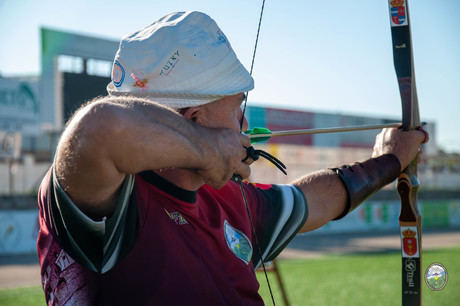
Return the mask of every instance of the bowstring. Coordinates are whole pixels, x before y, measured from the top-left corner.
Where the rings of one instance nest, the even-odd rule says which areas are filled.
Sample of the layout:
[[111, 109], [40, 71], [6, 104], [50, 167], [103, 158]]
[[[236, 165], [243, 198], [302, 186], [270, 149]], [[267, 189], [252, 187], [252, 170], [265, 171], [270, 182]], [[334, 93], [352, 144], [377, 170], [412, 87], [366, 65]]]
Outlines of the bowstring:
[[[265, 0], [263, 0], [262, 3], [259, 19], [257, 31], [254, 48], [253, 53], [250, 70], [250, 75], [252, 76], [255, 60], [258, 43], [261, 26], [265, 3]], [[240, 131], [242, 130], [243, 126], [244, 116], [245, 114], [248, 97], [249, 92], [246, 92], [244, 100], [243, 113], [243, 115], [240, 124]]]
[[276, 305], [275, 302], [274, 297], [268, 277], [266, 270], [265, 264], [264, 264], [262, 252], [257, 237], [253, 221], [248, 205], [244, 190], [243, 183], [244, 182], [240, 179], [239, 178], [239, 183], [246, 210], [250, 221], [251, 226], [252, 234], [253, 235], [257, 253], [259, 254], [259, 259], [261, 263], [263, 268], [264, 274], [268, 287], [272, 301], [274, 306]]
[[[268, 277], [263, 259], [263, 256], [257, 237], [253, 221], [248, 205], [244, 190], [243, 183], [242, 179], [239, 179], [240, 189], [241, 189], [242, 195], [247, 213], [250, 221], [252, 233], [254, 237], [254, 241], [259, 255], [259, 259], [262, 265], [265, 277], [273, 304], [275, 306], [275, 302], [274, 297]], [[263, 0], [260, 12], [259, 20], [253, 53], [250, 70], [250, 75], [252, 76], [256, 54], [263, 15], [265, 3], [265, 0]], [[246, 92], [244, 99], [244, 103], [240, 125], [240, 132], [242, 132], [243, 125], [249, 92]]]

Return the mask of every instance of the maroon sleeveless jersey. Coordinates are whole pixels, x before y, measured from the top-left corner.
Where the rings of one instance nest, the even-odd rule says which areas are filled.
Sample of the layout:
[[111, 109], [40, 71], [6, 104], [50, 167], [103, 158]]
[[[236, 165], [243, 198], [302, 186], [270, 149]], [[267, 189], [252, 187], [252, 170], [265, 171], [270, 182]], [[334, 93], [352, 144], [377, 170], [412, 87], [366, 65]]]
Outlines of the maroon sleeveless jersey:
[[[258, 293], [259, 286], [254, 270], [254, 263], [259, 260], [252, 258], [255, 251], [251, 225], [242, 196], [239, 184], [230, 181], [220, 190], [205, 185], [196, 192], [176, 192], [166, 187], [156, 175], [136, 175], [130, 205], [134, 205], [137, 214], [135, 235], [127, 241], [123, 240], [122, 246], [131, 245], [107, 272], [95, 271], [71, 257], [72, 250], [66, 249], [62, 231], [66, 230], [56, 225], [56, 214], [51, 213], [57, 199], [52, 192], [52, 170], [44, 178], [40, 187], [38, 199], [40, 211], [40, 229], [38, 241], [38, 250], [43, 287], [48, 304], [59, 305], [221, 305], [264, 305]], [[282, 208], [282, 192], [271, 185], [258, 186], [244, 183], [245, 193], [263, 254], [275, 238], [272, 233]], [[291, 226], [296, 231], [301, 224], [288, 225], [286, 220], [282, 227]], [[301, 222], [305, 222], [306, 211]], [[92, 233], [85, 233], [89, 238]], [[294, 235], [290, 234], [289, 241]]]

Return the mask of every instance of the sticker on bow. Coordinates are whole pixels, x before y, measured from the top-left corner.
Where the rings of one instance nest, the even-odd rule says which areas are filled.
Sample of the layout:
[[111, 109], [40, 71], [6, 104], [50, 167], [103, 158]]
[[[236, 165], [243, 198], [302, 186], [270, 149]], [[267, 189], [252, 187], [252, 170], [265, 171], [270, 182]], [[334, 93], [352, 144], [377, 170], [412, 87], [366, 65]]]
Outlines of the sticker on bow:
[[402, 257], [407, 258], [416, 258], [420, 256], [419, 253], [418, 240], [417, 227], [401, 227], [402, 249]]
[[249, 239], [244, 233], [233, 227], [225, 219], [224, 224], [224, 233], [225, 239], [229, 248], [233, 254], [248, 265], [252, 257], [252, 253], [253, 251], [252, 246]]
[[404, 0], [389, 0], [391, 15], [391, 26], [403, 26], [408, 25], [408, 22], [406, 14], [407, 14], [407, 8], [406, 1]]
[[172, 212], [168, 212], [165, 208], [164, 210], [171, 220], [175, 222], [176, 224], [181, 225], [188, 224], [187, 220], [178, 212], [176, 211]]

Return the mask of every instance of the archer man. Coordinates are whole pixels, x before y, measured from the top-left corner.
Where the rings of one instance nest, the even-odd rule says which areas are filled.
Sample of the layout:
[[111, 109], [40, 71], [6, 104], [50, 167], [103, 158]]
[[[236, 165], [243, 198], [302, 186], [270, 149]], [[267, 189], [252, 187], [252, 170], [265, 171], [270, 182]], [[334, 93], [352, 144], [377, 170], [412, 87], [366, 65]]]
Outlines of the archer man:
[[396, 178], [416, 155], [425, 135], [420, 131], [403, 132], [397, 129], [385, 129], [377, 136], [371, 159], [357, 164], [308, 174], [287, 185], [262, 185], [242, 183], [241, 179], [248, 178], [254, 157], [249, 138], [240, 132], [240, 123], [244, 131], [248, 126], [240, 107], [246, 92], [254, 88], [253, 79], [237, 58], [224, 34], [211, 17], [199, 12], [182, 12], [169, 14], [143, 29], [123, 38], [114, 59], [111, 83], [107, 86], [108, 96], [96, 99], [80, 108], [69, 121], [58, 143], [54, 162], [41, 183], [38, 196], [40, 223], [38, 249], [43, 289], [49, 305], [263, 305], [254, 269], [262, 262], [274, 259], [297, 233], [314, 230], [332, 220], [343, 218], [367, 197]]

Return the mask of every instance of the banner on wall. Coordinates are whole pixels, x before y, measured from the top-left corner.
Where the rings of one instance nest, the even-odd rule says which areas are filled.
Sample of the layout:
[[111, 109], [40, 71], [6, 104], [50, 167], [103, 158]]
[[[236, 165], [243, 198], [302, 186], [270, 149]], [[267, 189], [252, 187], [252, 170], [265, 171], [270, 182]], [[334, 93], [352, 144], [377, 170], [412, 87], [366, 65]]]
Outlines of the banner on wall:
[[[331, 233], [364, 232], [394, 230], [399, 230], [398, 218], [400, 207], [400, 203], [396, 201], [381, 201], [383, 202], [370, 201], [360, 206], [346, 217], [338, 221], [332, 221], [321, 228], [307, 234], [309, 235]], [[36, 243], [39, 229], [38, 220], [38, 210], [0, 210], [0, 255], [23, 254], [36, 252]], [[453, 200], [449, 201], [424, 201], [419, 204], [423, 218], [423, 228], [447, 228], [460, 227], [460, 200]]]
[[36, 246], [39, 226], [38, 223], [38, 210], [23, 210], [19, 211], [9, 210], [0, 210], [0, 255], [19, 254], [33, 253], [36, 252]]
[[[387, 201], [383, 202], [369, 201], [360, 206], [343, 219], [336, 221], [332, 221], [321, 228], [309, 233], [310, 234], [338, 233], [355, 232], [361, 232], [395, 230], [399, 229], [399, 225], [398, 220], [400, 212], [400, 202], [396, 201]], [[434, 228], [445, 228], [460, 227], [460, 201], [454, 201], [443, 200], [439, 201], [422, 201], [418, 204], [421, 211], [423, 228], [425, 229]]]

